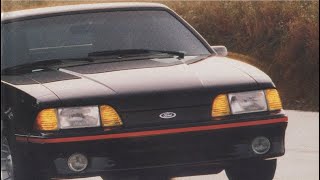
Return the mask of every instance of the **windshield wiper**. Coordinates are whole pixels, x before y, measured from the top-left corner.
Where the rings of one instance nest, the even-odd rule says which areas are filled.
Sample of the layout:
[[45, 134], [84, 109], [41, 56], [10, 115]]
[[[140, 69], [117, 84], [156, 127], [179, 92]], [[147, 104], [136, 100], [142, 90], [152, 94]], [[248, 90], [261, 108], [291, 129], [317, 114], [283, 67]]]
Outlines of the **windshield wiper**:
[[39, 61], [32, 62], [10, 67], [5, 68], [1, 70], [1, 74], [12, 74], [19, 73], [30, 72], [36, 69], [41, 69], [48, 68], [48, 67], [60, 64], [67, 62], [73, 62], [82, 61], [91, 62], [92, 60], [88, 58], [77, 58], [73, 59], [69, 58], [71, 59], [55, 59]]
[[153, 50], [146, 49], [127, 49], [123, 50], [117, 50], [103, 51], [99, 51], [88, 53], [88, 57], [92, 57], [109, 56], [115, 56], [115, 55], [119, 57], [129, 55], [134, 55], [157, 54], [165, 54], [178, 56], [181, 59], [183, 59], [185, 55], [185, 53], [184, 52], [172, 51]]

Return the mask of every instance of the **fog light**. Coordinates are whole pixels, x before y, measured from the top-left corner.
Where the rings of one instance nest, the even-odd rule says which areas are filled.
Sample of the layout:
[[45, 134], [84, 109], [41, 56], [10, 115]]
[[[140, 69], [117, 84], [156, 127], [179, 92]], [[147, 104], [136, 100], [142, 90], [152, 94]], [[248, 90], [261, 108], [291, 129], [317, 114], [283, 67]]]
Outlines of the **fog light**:
[[71, 155], [68, 160], [68, 165], [71, 170], [76, 172], [80, 172], [84, 170], [85, 170], [88, 164], [88, 160], [86, 156], [82, 154], [78, 153]]
[[271, 144], [268, 138], [264, 137], [256, 137], [252, 142], [252, 150], [257, 154], [265, 154], [270, 150]]

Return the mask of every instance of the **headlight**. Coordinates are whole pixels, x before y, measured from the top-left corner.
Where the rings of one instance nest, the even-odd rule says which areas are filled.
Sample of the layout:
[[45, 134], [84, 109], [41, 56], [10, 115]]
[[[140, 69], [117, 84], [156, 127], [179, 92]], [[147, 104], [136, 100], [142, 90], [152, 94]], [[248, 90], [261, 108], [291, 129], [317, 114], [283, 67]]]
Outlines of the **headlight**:
[[60, 129], [83, 128], [86, 127], [96, 127], [100, 126], [100, 119], [99, 110], [98, 106], [88, 106], [86, 107], [82, 107], [62, 108], [58, 108], [58, 114]]
[[257, 112], [281, 110], [282, 106], [281, 100], [278, 91], [275, 89], [266, 89], [268, 90], [263, 90], [243, 92], [237, 93], [221, 94], [216, 97], [213, 102], [212, 111], [212, 117], [219, 117], [226, 116], [234, 114], [240, 114]]
[[275, 89], [267, 89], [266, 91], [265, 89], [266, 98], [268, 103], [269, 109], [270, 111], [279, 110], [283, 109], [281, 99], [279, 94], [277, 90]]
[[115, 109], [110, 106], [106, 105], [99, 106], [89, 106], [77, 107], [59, 108], [55, 108], [45, 109], [39, 112], [35, 121], [34, 128], [41, 131], [55, 131], [61, 129], [88, 128], [86, 127], [110, 127], [110, 128], [123, 125], [122, 121], [119, 115]]
[[231, 93], [228, 96], [228, 97], [232, 113], [233, 114], [241, 114], [245, 113], [258, 112], [266, 111], [269, 109], [268, 108], [265, 96], [264, 91], [249, 91], [251, 92]]
[[123, 124], [120, 117], [116, 111], [115, 109], [114, 109], [110, 106], [106, 105], [102, 105], [101, 107], [100, 105], [100, 115], [103, 128], [104, 127], [108, 127], [121, 126]]
[[228, 100], [228, 96], [226, 94], [222, 94], [218, 96], [215, 99], [213, 103], [212, 112], [212, 117], [217, 117], [230, 115], [231, 113], [229, 104]]
[[39, 112], [37, 116], [36, 121], [34, 125], [34, 128], [38, 130], [45, 131], [51, 131], [58, 130], [58, 123], [57, 110], [52, 108], [48, 109], [45, 109]]

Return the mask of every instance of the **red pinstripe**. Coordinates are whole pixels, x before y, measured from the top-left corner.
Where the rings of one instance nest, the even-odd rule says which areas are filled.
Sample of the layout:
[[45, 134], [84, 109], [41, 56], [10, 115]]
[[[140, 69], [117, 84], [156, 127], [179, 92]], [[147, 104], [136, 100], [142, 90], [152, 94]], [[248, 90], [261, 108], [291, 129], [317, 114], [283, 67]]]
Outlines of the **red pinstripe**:
[[288, 121], [287, 116], [282, 118], [273, 119], [265, 120], [258, 120], [254, 121], [240, 122], [224, 124], [213, 125], [201, 126], [181, 128], [168, 129], [160, 130], [150, 130], [146, 131], [132, 132], [112, 134], [99, 135], [89, 136], [71, 137], [61, 138], [51, 138], [49, 139], [33, 137], [21, 137], [17, 136], [15, 140], [22, 142], [28, 142], [45, 144], [48, 143], [61, 143], [74, 142], [87, 141], [102, 140], [111, 139], [130, 138], [137, 137], [150, 136], [170, 134], [183, 133], [190, 132], [205, 131], [223, 129], [242, 127], [262, 125], [272, 124], [284, 122]]

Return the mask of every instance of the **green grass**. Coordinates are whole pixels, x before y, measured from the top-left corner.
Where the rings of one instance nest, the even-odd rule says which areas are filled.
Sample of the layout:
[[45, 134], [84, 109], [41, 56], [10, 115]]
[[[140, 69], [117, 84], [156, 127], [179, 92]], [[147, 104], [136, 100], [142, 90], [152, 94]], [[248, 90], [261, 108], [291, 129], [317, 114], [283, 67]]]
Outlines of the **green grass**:
[[[171, 1], [164, 1], [162, 2], [173, 9], [184, 18], [207, 39], [211, 45], [224, 45], [228, 47], [229, 51], [233, 52], [232, 57], [242, 60], [257, 66], [271, 76], [281, 93], [286, 108], [306, 110], [319, 111], [319, 1], [286, 1], [276, 2], [272, 1], [260, 2], [241, 1], [237, 2], [233, 1]], [[38, 7], [72, 4], [99, 2], [103, 1], [69, 1], [65, 2], [61, 1], [56, 1], [52, 2], [46, 1], [2, 1], [2, 11], [6, 11]]]

